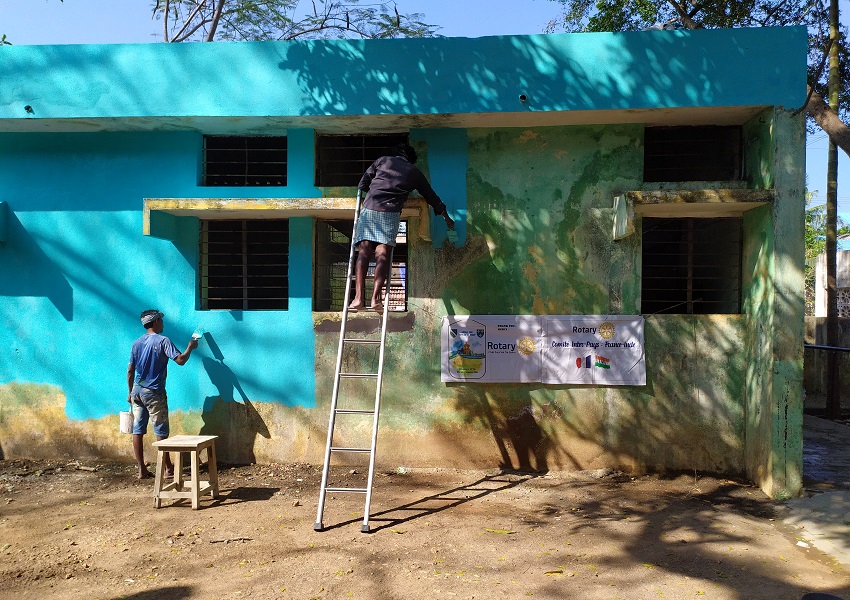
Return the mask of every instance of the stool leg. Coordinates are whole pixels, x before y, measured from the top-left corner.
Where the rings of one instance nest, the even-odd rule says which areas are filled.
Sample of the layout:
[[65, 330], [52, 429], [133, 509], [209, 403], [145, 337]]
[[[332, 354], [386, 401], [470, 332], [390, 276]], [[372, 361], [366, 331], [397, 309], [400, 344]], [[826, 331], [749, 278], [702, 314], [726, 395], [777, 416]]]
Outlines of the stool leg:
[[200, 491], [199, 466], [199, 452], [197, 449], [190, 452], [191, 472], [192, 508], [195, 510], [199, 509]]
[[183, 467], [182, 462], [182, 452], [176, 452], [176, 460], [173, 461], [174, 471], [174, 479], [175, 489], [179, 491], [183, 491], [183, 476], [182, 471]]
[[219, 491], [219, 487], [217, 471], [217, 462], [214, 442], [207, 447], [208, 459], [208, 470], [209, 480], [211, 487], [211, 497], [214, 498], [218, 497]]
[[159, 495], [162, 489], [163, 475], [164, 469], [165, 469], [162, 450], [158, 450], [157, 455], [157, 465], [155, 474], [154, 491], [154, 508], [158, 510], [161, 506], [161, 499]]

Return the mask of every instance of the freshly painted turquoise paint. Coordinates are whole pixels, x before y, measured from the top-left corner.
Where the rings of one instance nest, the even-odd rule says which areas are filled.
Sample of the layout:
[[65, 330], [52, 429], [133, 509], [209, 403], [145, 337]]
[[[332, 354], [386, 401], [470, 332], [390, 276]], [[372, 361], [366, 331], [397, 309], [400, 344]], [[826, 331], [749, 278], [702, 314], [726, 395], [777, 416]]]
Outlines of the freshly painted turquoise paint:
[[[419, 129], [411, 132], [411, 139], [425, 141], [428, 149], [428, 160], [429, 178], [431, 185], [446, 205], [450, 216], [455, 220], [455, 229], [458, 235], [458, 243], [462, 245], [466, 240], [467, 190], [468, 150], [467, 129]], [[444, 219], [437, 218], [432, 221], [432, 239], [435, 247], [441, 247], [447, 236], [447, 229]]]
[[635, 32], [457, 38], [174, 44], [23, 46], [4, 47], [0, 71], [0, 127], [36, 130], [51, 127], [50, 119], [142, 119], [135, 127], [156, 129], [158, 120], [203, 117], [293, 117], [565, 111], [706, 106], [776, 105], [795, 108], [804, 102], [807, 40], [805, 27]]
[[286, 197], [294, 198], [298, 197], [313, 198], [322, 196], [321, 190], [315, 186], [315, 134], [313, 129], [288, 129], [287, 134], [287, 176]]
[[311, 316], [312, 226], [310, 218], [290, 220], [290, 305], [287, 311], [198, 311], [197, 277], [198, 259], [198, 219], [173, 218], [169, 240], [142, 234], [143, 198], [192, 196], [198, 189], [196, 165], [201, 138], [195, 133], [100, 133], [96, 134], [0, 134], [0, 189], [15, 190], [14, 200], [9, 202], [8, 240], [0, 255], [0, 320], [8, 325], [0, 329], [0, 384], [14, 381], [57, 385], [66, 396], [66, 414], [75, 420], [105, 417], [124, 407], [127, 395], [126, 372], [131, 342], [144, 333], [138, 318], [143, 309], [155, 307], [165, 312], [165, 331], [182, 350], [199, 322], [209, 333], [185, 367], [170, 365], [168, 383], [170, 409], [200, 411], [206, 398], [218, 396], [309, 407], [315, 403], [313, 322]]

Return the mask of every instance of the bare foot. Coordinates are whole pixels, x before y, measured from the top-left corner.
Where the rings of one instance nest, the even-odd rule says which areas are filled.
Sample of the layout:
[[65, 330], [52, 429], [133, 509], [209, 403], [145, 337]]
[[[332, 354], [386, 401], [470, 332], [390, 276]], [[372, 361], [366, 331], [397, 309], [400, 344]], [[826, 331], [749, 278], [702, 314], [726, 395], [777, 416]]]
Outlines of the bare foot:
[[154, 476], [151, 472], [146, 469], [144, 471], [140, 471], [137, 477], [140, 480], [151, 478], [155, 477]]
[[362, 302], [353, 302], [349, 305], [348, 310], [350, 312], [357, 312], [358, 310], [362, 310], [365, 308], [365, 304], [361, 301]]
[[372, 304], [370, 308], [370, 309], [374, 311], [383, 313], [384, 309], [384, 307], [383, 303], [379, 302], [378, 303]]

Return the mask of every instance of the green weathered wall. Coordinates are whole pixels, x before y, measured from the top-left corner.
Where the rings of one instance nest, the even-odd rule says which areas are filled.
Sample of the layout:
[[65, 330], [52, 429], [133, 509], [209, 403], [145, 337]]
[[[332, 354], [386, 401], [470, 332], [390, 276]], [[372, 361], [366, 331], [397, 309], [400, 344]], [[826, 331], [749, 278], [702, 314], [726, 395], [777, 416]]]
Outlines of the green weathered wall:
[[755, 117], [751, 119], [743, 125], [744, 163], [744, 178], [747, 182], [750, 189], [769, 189], [773, 188], [774, 160], [775, 149], [773, 143], [772, 131], [774, 124], [774, 112], [772, 108], [765, 110]]
[[[689, 469], [742, 473], [744, 446], [744, 387], [747, 362], [740, 349], [747, 322], [746, 316], [649, 316], [646, 325], [648, 386], [596, 388], [578, 386], [440, 384], [440, 319], [445, 314], [638, 314], [640, 290], [640, 245], [638, 235], [612, 242], [612, 197], [620, 191], [640, 187], [642, 172], [642, 125], [605, 126], [469, 130], [468, 241], [462, 248], [433, 249], [429, 244], [412, 240], [410, 264], [410, 314], [393, 319], [388, 345], [379, 441], [379, 463], [438, 466], [504, 466], [545, 469], [618, 467], [636, 471]], [[317, 388], [320, 419], [327, 415], [339, 324], [328, 315], [317, 323]], [[346, 442], [369, 434], [364, 428], [344, 432]], [[357, 316], [362, 327], [376, 329], [377, 319]]]
[[762, 160], [769, 160], [775, 191], [774, 203], [746, 213], [744, 221], [744, 311], [749, 317], [744, 346], [749, 356], [746, 380], [746, 451], [745, 460], [747, 475], [769, 494], [778, 497], [796, 494], [802, 487], [802, 437], [803, 313], [804, 200], [805, 188], [803, 145], [804, 125], [801, 117], [777, 108], [764, 118], [769, 126], [769, 134], [762, 145]]

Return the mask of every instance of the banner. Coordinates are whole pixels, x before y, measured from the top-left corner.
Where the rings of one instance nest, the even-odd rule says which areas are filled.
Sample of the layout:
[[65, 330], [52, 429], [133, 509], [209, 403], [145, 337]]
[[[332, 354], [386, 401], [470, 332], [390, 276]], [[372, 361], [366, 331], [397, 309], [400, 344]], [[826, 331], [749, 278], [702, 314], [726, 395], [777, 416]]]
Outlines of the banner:
[[441, 350], [441, 382], [498, 382], [603, 385], [645, 385], [644, 320], [639, 316], [624, 315], [538, 316], [485, 315], [481, 316], [450, 316], [443, 319]]

